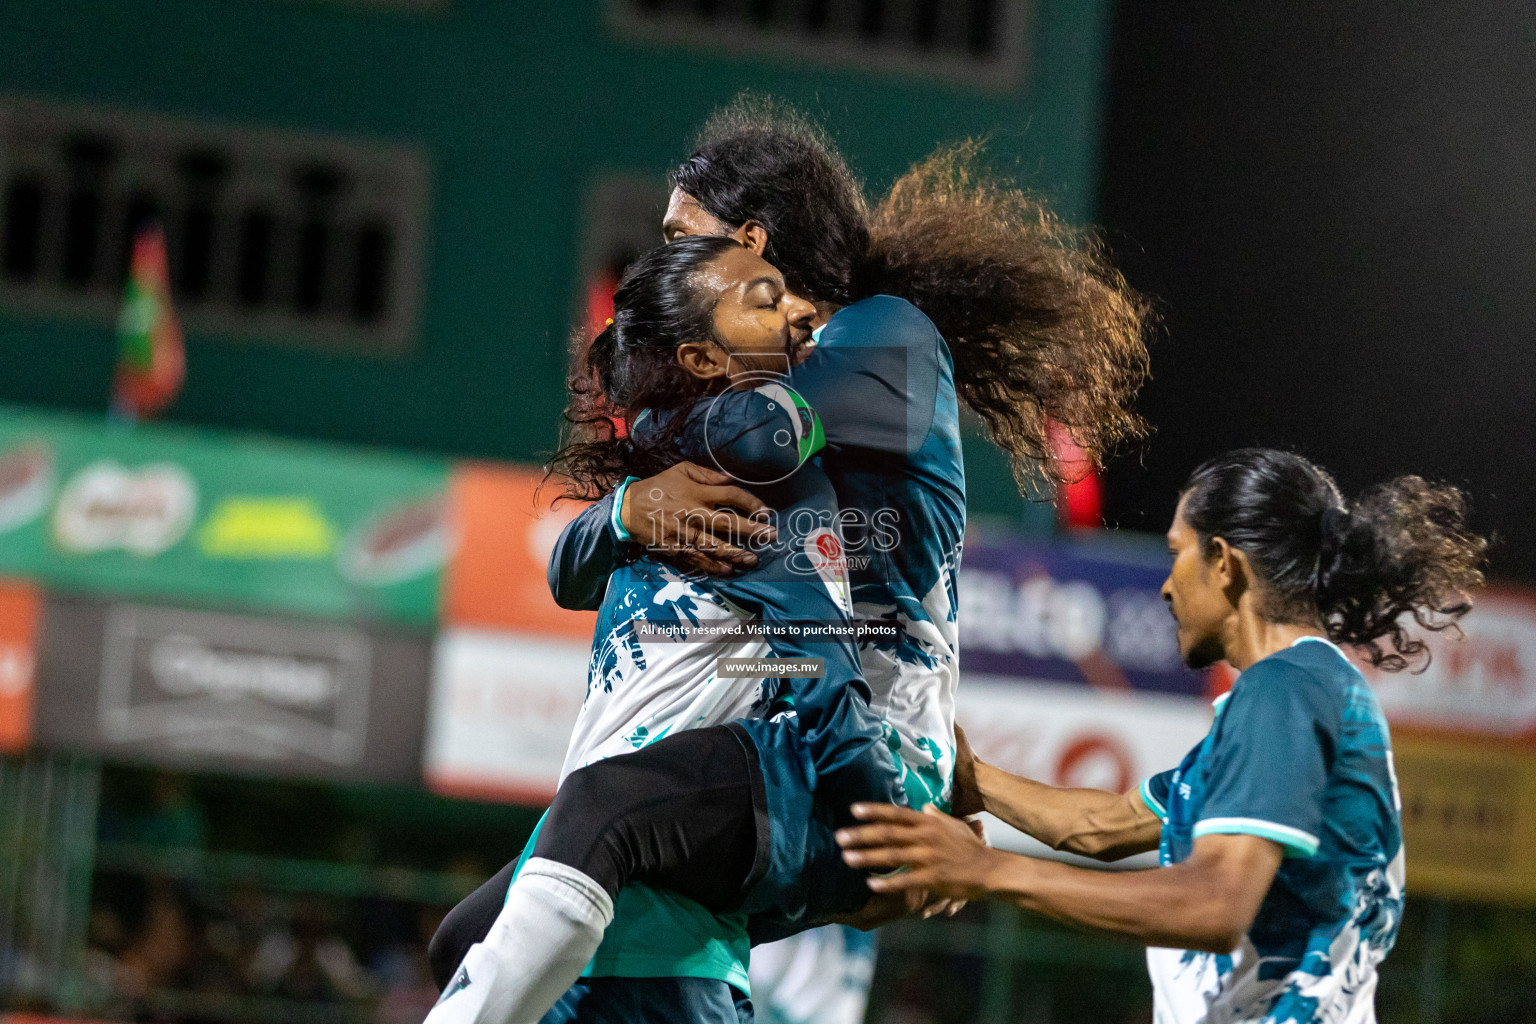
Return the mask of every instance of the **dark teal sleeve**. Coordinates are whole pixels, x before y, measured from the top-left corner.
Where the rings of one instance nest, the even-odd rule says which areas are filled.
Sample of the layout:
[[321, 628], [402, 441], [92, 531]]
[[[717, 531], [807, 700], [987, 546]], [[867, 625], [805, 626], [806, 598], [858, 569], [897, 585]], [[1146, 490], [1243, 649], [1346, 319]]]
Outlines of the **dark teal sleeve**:
[[1287, 856], [1311, 857], [1318, 849], [1324, 822], [1324, 801], [1330, 761], [1337, 737], [1339, 714], [1331, 693], [1306, 671], [1278, 657], [1270, 657], [1245, 670], [1218, 716], [1204, 788], [1207, 795], [1192, 834], [1196, 838], [1212, 834], [1254, 834], [1284, 846]]
[[899, 455], [911, 455], [922, 445], [932, 425], [941, 373], [942, 341], [934, 325], [914, 305], [892, 296], [876, 296], [839, 311], [827, 324], [813, 353], [792, 372], [791, 384], [820, 417], [828, 447], [835, 450], [862, 450]]
[[728, 391], [698, 403], [690, 412], [680, 440], [681, 455], [686, 459], [727, 473], [746, 484], [778, 481], [791, 474], [824, 445], [822, 429], [816, 412], [784, 384], [770, 383], [748, 390]]
[[547, 570], [547, 581], [556, 603], [561, 607], [573, 610], [597, 610], [606, 592], [609, 576], [626, 561], [629, 545], [614, 533], [612, 522], [614, 495], [611, 493], [587, 509], [564, 528], [553, 550]]
[[1144, 780], [1140, 785], [1139, 791], [1142, 801], [1158, 817], [1166, 822], [1168, 818], [1167, 808], [1175, 769], [1171, 769], [1156, 774]]

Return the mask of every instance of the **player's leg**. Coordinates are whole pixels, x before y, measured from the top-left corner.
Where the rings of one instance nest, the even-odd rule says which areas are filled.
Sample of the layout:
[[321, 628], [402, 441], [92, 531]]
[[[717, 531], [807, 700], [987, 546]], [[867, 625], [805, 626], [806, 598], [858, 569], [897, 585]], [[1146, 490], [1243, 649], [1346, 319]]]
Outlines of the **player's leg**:
[[514, 859], [453, 908], [443, 920], [429, 943], [429, 960], [434, 981], [440, 991], [446, 988], [469, 948], [486, 936], [502, 909], [517, 863]]
[[485, 939], [471, 947], [429, 1019], [429, 1024], [494, 1021], [498, 1024], [534, 1024], [576, 980], [595, 951], [613, 914], [613, 897], [629, 882], [643, 882], [680, 893], [716, 913], [734, 909], [755, 877], [766, 836], [766, 815], [756, 750], [736, 725], [689, 731], [660, 740], [632, 754], [606, 759], [571, 774], [562, 786]]

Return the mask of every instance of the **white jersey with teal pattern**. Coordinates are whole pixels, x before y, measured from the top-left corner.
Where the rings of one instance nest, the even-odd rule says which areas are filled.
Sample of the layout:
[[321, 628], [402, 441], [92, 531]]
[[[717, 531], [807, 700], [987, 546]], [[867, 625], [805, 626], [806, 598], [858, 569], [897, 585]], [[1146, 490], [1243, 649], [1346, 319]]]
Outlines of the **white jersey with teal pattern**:
[[638, 642], [636, 624], [648, 620], [702, 624], [752, 619], [750, 612], [736, 606], [718, 592], [682, 576], [670, 567], [646, 559], [616, 570], [610, 590], [613, 600], [604, 606], [589, 663], [587, 693], [570, 739], [560, 781], [579, 768], [611, 756], [632, 752], [671, 733], [718, 725], [767, 712], [777, 688], [777, 680], [720, 676], [718, 666], [721, 658], [764, 658], [770, 654], [769, 644], [760, 640], [689, 641], [680, 643]]
[[[876, 296], [840, 310], [818, 334], [818, 344], [808, 359], [793, 370], [788, 382], [798, 401], [815, 412], [825, 445], [815, 457], [835, 491], [855, 619], [889, 620], [902, 626], [899, 639], [862, 642], [857, 653], [860, 665], [912, 806], [948, 805], [954, 761], [953, 727], [959, 656], [956, 587], [965, 525], [965, 484], [952, 356], [933, 324], [911, 303], [889, 296]], [[564, 608], [597, 608], [607, 591], [609, 576], [634, 554], [614, 524], [612, 494], [567, 526], [549, 566], [551, 590]]]

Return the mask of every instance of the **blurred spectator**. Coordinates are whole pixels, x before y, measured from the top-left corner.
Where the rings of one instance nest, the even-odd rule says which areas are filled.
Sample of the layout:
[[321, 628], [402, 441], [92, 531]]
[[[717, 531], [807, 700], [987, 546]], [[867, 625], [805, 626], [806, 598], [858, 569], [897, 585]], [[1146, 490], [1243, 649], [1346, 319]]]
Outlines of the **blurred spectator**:
[[423, 906], [416, 908], [414, 935], [408, 940], [384, 949], [373, 964], [375, 975], [386, 990], [375, 1017], [379, 1024], [415, 1024], [424, 1018], [437, 999], [438, 991], [431, 977], [427, 956], [428, 942], [444, 917], [444, 908]]
[[185, 909], [171, 887], [163, 882], [152, 886], [144, 908], [142, 925], [125, 947], [116, 962], [116, 990], [131, 999], [141, 999], [153, 989], [177, 987], [183, 973], [190, 963], [194, 945], [192, 928]]
[[340, 999], [361, 1000], [373, 994], [374, 984], [361, 967], [348, 944], [332, 930], [329, 909], [316, 899], [304, 899], [300, 904], [289, 925], [277, 927], [265, 934], [256, 947], [248, 975], [258, 991], [297, 1000], [332, 1001]]

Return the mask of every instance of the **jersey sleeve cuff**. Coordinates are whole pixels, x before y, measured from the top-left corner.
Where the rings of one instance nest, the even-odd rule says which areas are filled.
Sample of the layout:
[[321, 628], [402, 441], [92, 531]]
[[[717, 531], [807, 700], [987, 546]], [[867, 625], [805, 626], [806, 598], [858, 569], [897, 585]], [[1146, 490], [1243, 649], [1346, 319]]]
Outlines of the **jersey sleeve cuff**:
[[621, 513], [624, 496], [627, 488], [640, 478], [630, 476], [625, 479], [614, 492], [612, 508], [610, 514], [610, 526], [617, 540], [621, 542], [628, 542], [632, 540], [631, 534], [623, 525], [621, 519]]
[[1215, 817], [1203, 819], [1196, 823], [1193, 829], [1193, 838], [1214, 834], [1246, 834], [1268, 839], [1284, 847], [1286, 856], [1306, 859], [1315, 855], [1320, 845], [1319, 838], [1304, 830], [1260, 819], [1244, 817]]
[[1150, 787], [1151, 778], [1141, 781], [1139, 788], [1139, 794], [1144, 804], [1161, 820], [1166, 822], [1168, 818], [1167, 809], [1152, 795]]

